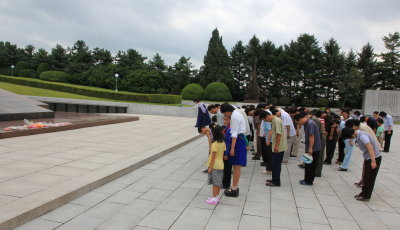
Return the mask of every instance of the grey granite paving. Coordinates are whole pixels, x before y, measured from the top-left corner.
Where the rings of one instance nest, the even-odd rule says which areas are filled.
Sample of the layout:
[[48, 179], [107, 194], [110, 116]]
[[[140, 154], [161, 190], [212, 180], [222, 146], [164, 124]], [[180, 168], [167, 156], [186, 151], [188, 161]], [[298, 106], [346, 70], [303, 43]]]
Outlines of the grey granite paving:
[[112, 230], [174, 229], [241, 229], [261, 230], [270, 229], [296, 229], [315, 230], [336, 229], [340, 230], [359, 229], [400, 229], [400, 167], [398, 167], [400, 160], [399, 126], [396, 127], [392, 141], [391, 153], [385, 153], [372, 198], [369, 202], [356, 201], [353, 197], [360, 190], [352, 184], [360, 179], [362, 159], [359, 149], [354, 151], [349, 172], [337, 172], [337, 165], [324, 166], [322, 177], [316, 179], [313, 187], [299, 185], [298, 181], [303, 178], [304, 172], [297, 167], [298, 162], [297, 158], [291, 158], [288, 164], [282, 166], [282, 187], [268, 188], [264, 184], [270, 175], [263, 174], [258, 161], [249, 160], [248, 166], [242, 169], [242, 178], [240, 182], [240, 196], [236, 198], [223, 197], [217, 206], [208, 205], [205, 201], [211, 192], [211, 187], [206, 184], [206, 175], [201, 172], [205, 167], [207, 156], [207, 143], [205, 137], [193, 142], [169, 154], [79, 198], [16, 229], [105, 229]]

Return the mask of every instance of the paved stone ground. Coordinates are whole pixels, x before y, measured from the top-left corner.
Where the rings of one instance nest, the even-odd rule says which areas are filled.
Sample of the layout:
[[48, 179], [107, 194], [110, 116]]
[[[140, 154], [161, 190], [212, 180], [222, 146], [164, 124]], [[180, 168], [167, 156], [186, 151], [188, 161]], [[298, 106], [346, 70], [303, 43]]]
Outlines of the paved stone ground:
[[[57, 204], [53, 203], [51, 207], [55, 207], [59, 204], [69, 201], [67, 195], [74, 197], [78, 196], [69, 194], [76, 191], [81, 194], [96, 186], [90, 183], [103, 184], [102, 180], [119, 171], [146, 160], [163, 151], [199, 135], [194, 127], [195, 118], [164, 117], [147, 115], [140, 115], [140, 120], [138, 121], [51, 133], [5, 139], [0, 139], [0, 224], [37, 207], [41, 207], [56, 199]], [[64, 200], [57, 200], [60, 196]]]
[[317, 178], [313, 187], [299, 185], [298, 181], [303, 178], [304, 170], [297, 168], [298, 159], [292, 158], [282, 169], [282, 187], [270, 188], [265, 186], [265, 180], [271, 176], [262, 174], [258, 161], [252, 161], [242, 170], [243, 174], [240, 183], [240, 198], [222, 197], [221, 203], [216, 206], [208, 205], [205, 201], [210, 194], [212, 188], [206, 184], [206, 175], [201, 172], [204, 168], [207, 155], [207, 146], [205, 137], [195, 141], [167, 155], [89, 193], [16, 229], [18, 230], [33, 229], [57, 229], [61, 230], [88, 229], [108, 230], [131, 229], [137, 230], [162, 229], [205, 229], [209, 230], [220, 229], [249, 229], [254, 230], [263, 229], [300, 229], [311, 230], [338, 229], [342, 230], [361, 229], [400, 229], [400, 169], [399, 165], [400, 161], [399, 126], [395, 130], [391, 152], [385, 154], [372, 199], [368, 202], [357, 201], [352, 197], [360, 191], [352, 184], [360, 179], [362, 162], [360, 151], [357, 148], [354, 152], [349, 172], [337, 172], [337, 165], [324, 166], [323, 177]]

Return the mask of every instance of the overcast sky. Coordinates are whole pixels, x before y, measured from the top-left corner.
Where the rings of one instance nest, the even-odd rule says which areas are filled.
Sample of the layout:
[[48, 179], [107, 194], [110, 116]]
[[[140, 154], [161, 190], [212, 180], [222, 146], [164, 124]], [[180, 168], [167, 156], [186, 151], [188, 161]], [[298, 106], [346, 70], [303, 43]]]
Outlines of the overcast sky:
[[199, 67], [202, 63], [212, 31], [217, 26], [223, 39], [224, 45], [229, 51], [237, 41], [241, 40], [246, 43], [254, 34], [263, 41], [268, 39], [279, 45], [295, 40], [302, 33], [311, 33], [322, 43], [334, 37], [345, 52], [352, 48], [357, 52], [369, 41], [378, 53], [385, 50], [382, 40], [383, 36], [400, 30], [400, 0], [337, 0], [333, 1], [321, 0], [180, 0], [0, 0], [0, 40], [9, 41], [23, 47], [29, 44], [49, 50], [57, 44], [71, 47], [76, 40], [84, 40], [91, 48], [98, 47], [108, 49], [114, 54], [120, 50], [135, 49], [150, 59], [156, 53], [160, 54], [167, 64], [173, 64], [182, 56], [191, 57], [192, 63]]

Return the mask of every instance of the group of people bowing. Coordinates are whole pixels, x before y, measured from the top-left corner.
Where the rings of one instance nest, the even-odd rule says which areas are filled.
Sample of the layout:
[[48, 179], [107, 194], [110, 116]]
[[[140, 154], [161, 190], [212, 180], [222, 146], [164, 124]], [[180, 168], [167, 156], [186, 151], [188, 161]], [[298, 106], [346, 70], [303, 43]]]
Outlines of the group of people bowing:
[[[309, 111], [305, 108], [280, 108], [273, 105], [261, 104], [244, 106], [240, 108], [228, 103], [206, 105], [198, 100], [193, 100], [198, 108], [198, 115], [196, 125], [198, 132], [207, 136], [209, 145], [207, 168], [204, 172], [208, 174], [208, 184], [212, 185], [212, 196], [207, 199], [207, 203], [215, 205], [219, 203], [221, 187], [226, 197], [239, 197], [239, 182], [241, 174], [241, 167], [247, 166], [247, 153], [253, 151], [253, 160], [262, 159], [261, 166], [266, 167], [261, 173], [272, 174], [272, 178], [265, 181], [266, 186], [277, 187], [281, 186], [281, 165], [287, 163], [290, 157], [300, 157], [301, 163], [299, 167], [304, 169], [304, 179], [299, 181], [300, 185], [312, 186], [316, 177], [321, 177], [323, 164], [331, 165], [337, 145], [338, 147], [338, 157], [336, 161], [339, 171], [347, 171], [354, 146], [358, 146], [362, 152], [364, 160], [361, 180], [354, 184], [361, 188], [361, 193], [355, 195], [355, 199], [362, 201], [368, 201], [371, 197], [375, 182], [382, 159], [381, 152], [389, 152], [390, 144], [390, 139], [393, 133], [393, 118], [384, 112], [375, 112], [373, 117], [362, 116], [357, 110], [351, 115], [351, 109], [341, 109], [340, 114], [332, 113], [330, 109]], [[304, 154], [298, 155], [301, 141], [305, 145]]]

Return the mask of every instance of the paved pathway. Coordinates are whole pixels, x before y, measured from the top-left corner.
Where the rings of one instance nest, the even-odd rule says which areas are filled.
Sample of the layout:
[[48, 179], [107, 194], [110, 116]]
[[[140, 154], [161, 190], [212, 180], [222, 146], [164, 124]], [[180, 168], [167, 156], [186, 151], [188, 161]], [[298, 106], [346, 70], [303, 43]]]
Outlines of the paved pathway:
[[[95, 188], [125, 173], [146, 163], [150, 159], [161, 152], [199, 135], [194, 127], [195, 118], [164, 117], [147, 115], [140, 115], [140, 120], [138, 121], [51, 133], [5, 139], [0, 139], [0, 229], [6, 229], [13, 225], [11, 220], [17, 216], [19, 221], [35, 217]], [[32, 209], [34, 213], [26, 213]]]
[[240, 184], [240, 198], [222, 197], [221, 203], [216, 206], [208, 205], [205, 201], [210, 194], [212, 188], [206, 184], [206, 175], [201, 172], [205, 167], [207, 147], [205, 138], [193, 142], [161, 158], [138, 169], [18, 228], [18, 230], [35, 229], [83, 230], [88, 229], [108, 230], [131, 229], [138, 230], [153, 229], [205, 229], [209, 230], [220, 229], [249, 229], [254, 230], [263, 229], [300, 229], [311, 230], [338, 229], [342, 230], [361, 229], [400, 229], [400, 156], [399, 129], [397, 125], [391, 153], [385, 154], [372, 199], [368, 202], [357, 202], [353, 197], [359, 190], [352, 185], [360, 178], [362, 161], [360, 151], [355, 150], [349, 172], [338, 172], [335, 165], [323, 167], [323, 177], [316, 179], [314, 186], [301, 186], [298, 182], [303, 176], [304, 171], [297, 167], [297, 160], [293, 158], [282, 169], [282, 187], [270, 188], [265, 186], [265, 180], [271, 176], [261, 174], [261, 168], [258, 161], [250, 161], [247, 167], [243, 168], [243, 174]]

